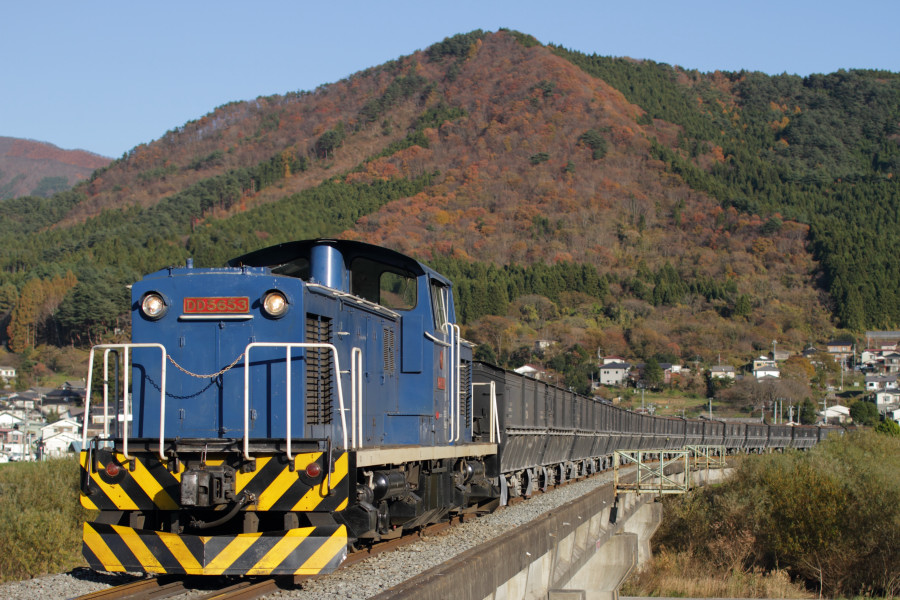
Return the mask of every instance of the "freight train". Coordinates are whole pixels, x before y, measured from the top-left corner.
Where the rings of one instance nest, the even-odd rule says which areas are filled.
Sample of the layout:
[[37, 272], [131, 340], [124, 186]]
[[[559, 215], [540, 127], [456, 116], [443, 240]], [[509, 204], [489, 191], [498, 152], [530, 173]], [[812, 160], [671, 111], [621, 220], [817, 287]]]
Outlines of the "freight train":
[[489, 510], [509, 499], [608, 467], [615, 449], [675, 449], [687, 444], [723, 445], [734, 451], [811, 446], [824, 434], [822, 429], [656, 417], [635, 413], [473, 360], [473, 347], [459, 335], [450, 280], [424, 265], [395, 251], [355, 241], [318, 239], [280, 244], [235, 258], [222, 268], [170, 267], [147, 276], [132, 286], [132, 343], [99, 345], [91, 349], [86, 414], [81, 454], [81, 504], [97, 514], [83, 529], [83, 555], [96, 570], [195, 575], [312, 575], [335, 570], [351, 550], [463, 513]]

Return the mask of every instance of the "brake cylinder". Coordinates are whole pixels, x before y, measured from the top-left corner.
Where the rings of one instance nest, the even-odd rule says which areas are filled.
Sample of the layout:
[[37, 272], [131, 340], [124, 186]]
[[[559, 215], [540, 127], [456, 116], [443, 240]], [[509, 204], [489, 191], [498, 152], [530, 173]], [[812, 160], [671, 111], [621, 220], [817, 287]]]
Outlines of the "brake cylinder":
[[390, 471], [377, 471], [373, 473], [372, 484], [375, 500], [399, 498], [405, 496], [409, 488], [407, 482], [405, 473], [401, 471], [392, 470]]

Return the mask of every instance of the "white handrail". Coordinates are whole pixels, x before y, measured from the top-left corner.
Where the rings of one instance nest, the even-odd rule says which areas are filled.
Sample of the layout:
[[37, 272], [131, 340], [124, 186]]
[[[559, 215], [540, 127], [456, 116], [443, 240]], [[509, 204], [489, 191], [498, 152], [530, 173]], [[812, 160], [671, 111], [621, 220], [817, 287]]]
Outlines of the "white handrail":
[[447, 347], [451, 345], [439, 339], [427, 331], [425, 331], [424, 336], [431, 341], [439, 345]]
[[[108, 398], [109, 386], [109, 366], [108, 362], [111, 349], [108, 348], [104, 350], [104, 362], [103, 375], [104, 379], [103, 386], [104, 410], [103, 416], [104, 418], [104, 438], [108, 440], [109, 436]], [[123, 420], [123, 427], [126, 424]], [[119, 418], [117, 414], [115, 418]], [[89, 415], [86, 411], [86, 416]], [[123, 389], [123, 396], [125, 392]]]
[[454, 386], [455, 380], [453, 376], [453, 366], [456, 350], [453, 326], [452, 322], [446, 321], [443, 326], [450, 339], [449, 345], [448, 372], [447, 385], [449, 409], [449, 429], [448, 442], [453, 442], [455, 434], [456, 412], [454, 405]]
[[453, 328], [455, 333], [456, 357], [453, 365], [455, 381], [455, 388], [457, 411], [457, 433], [455, 441], [459, 441], [463, 427], [462, 422], [462, 403], [464, 399], [462, 395], [461, 384], [461, 329], [459, 325], [453, 323]]
[[[130, 386], [129, 382], [130, 368], [127, 367], [130, 364], [128, 347], [123, 348], [123, 437], [123, 454], [127, 460], [132, 460], [128, 451], [128, 442], [127, 429], [129, 413], [128, 402]], [[162, 439], [162, 433], [164, 429], [164, 422], [161, 413], [160, 422], [160, 434]], [[163, 445], [161, 438], [159, 450], [161, 457], [163, 452]], [[163, 397], [160, 402], [161, 409], [164, 405], [165, 399]], [[165, 349], [163, 353], [165, 356]]]
[[[450, 349], [451, 370], [450, 374], [451, 380], [450, 403], [452, 415], [450, 441], [459, 441], [462, 429], [460, 416], [461, 404], [460, 394], [461, 390], [461, 328], [457, 324], [449, 322], [445, 324], [450, 328]], [[456, 425], [455, 430], [455, 437], [453, 434], [453, 425], [454, 421]], [[455, 400], [455, 410], [454, 407], [454, 398]]]
[[123, 349], [123, 426], [122, 430], [123, 456], [128, 460], [133, 460], [128, 451], [129, 403], [129, 350], [133, 348], [158, 348], [161, 352], [159, 450], [160, 459], [165, 460], [163, 443], [164, 439], [164, 428], [166, 377], [166, 361], [167, 353], [165, 347], [158, 343], [122, 343], [118, 344], [102, 344], [92, 347], [89, 354], [89, 365], [86, 385], [85, 412], [83, 428], [82, 445], [83, 450], [87, 447], [88, 439], [87, 433], [90, 420], [90, 403], [94, 358], [96, 349], [104, 349], [104, 436], [109, 438], [108, 405], [108, 364], [109, 350], [118, 349]]
[[[289, 373], [291, 361], [290, 350], [294, 348], [316, 348], [330, 350], [333, 356], [335, 377], [337, 385], [342, 431], [343, 448], [348, 448], [348, 437], [340, 371], [340, 364], [337, 349], [333, 344], [323, 343], [288, 343], [266, 342], [254, 342], [247, 345], [244, 352], [244, 419], [243, 452], [244, 459], [248, 461], [252, 460], [249, 454], [249, 377], [250, 349], [258, 347], [270, 347], [287, 348], [286, 367]], [[286, 442], [288, 455], [291, 453], [290, 420], [288, 420], [287, 428], [288, 438]], [[290, 395], [290, 390], [288, 386], [288, 396], [286, 400], [288, 407], [288, 415], [291, 400]], [[288, 385], [290, 380], [288, 375]]]
[[500, 444], [500, 437], [499, 414], [497, 404], [497, 399], [496, 395], [495, 382], [491, 381], [491, 400], [492, 404], [491, 409], [494, 416], [494, 424], [496, 428], [496, 437], [495, 442]]
[[[492, 443], [499, 443], [500, 435], [496, 390], [496, 381], [491, 381], [489, 382], [473, 382], [472, 385], [475, 386], [489, 385], [490, 389], [490, 407], [489, 424], [490, 436], [489, 441]], [[495, 429], [496, 431], [496, 438], [495, 435]]]
[[[291, 348], [287, 346], [285, 360], [286, 370], [286, 457], [290, 466], [293, 462], [293, 458], [291, 450], [292, 431], [291, 427], [292, 419], [292, 404], [291, 399], [292, 395]], [[247, 381], [247, 368], [245, 363], [245, 381]], [[245, 439], [248, 439], [246, 425], [245, 420]]]
[[354, 347], [351, 351], [351, 378], [352, 396], [351, 403], [353, 407], [351, 414], [354, 423], [353, 448], [362, 448], [363, 444], [363, 385], [362, 381], [363, 365], [362, 349], [358, 347]]

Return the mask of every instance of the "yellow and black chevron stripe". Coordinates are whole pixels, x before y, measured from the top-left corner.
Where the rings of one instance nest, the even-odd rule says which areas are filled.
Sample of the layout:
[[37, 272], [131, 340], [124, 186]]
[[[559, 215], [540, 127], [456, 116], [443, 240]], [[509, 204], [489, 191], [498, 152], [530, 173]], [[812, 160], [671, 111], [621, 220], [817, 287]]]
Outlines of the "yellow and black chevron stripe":
[[[246, 506], [244, 510], [267, 511], [340, 511], [347, 507], [349, 491], [348, 453], [341, 453], [334, 459], [330, 478], [325, 475], [325, 462], [323, 452], [313, 452], [294, 455], [294, 470], [290, 470], [288, 460], [281, 454], [256, 457], [256, 470], [244, 473], [237, 467], [235, 475], [235, 496], [245, 491], [256, 498], [256, 503]], [[90, 454], [83, 450], [80, 457], [82, 484], [81, 504], [86, 508], [97, 510], [177, 510], [184, 464], [180, 465], [178, 471], [172, 472], [154, 455], [142, 454], [135, 457], [133, 470], [123, 454], [106, 452], [93, 454], [94, 465], [88, 464]], [[312, 462], [318, 462], [323, 473], [318, 482], [310, 482], [305, 476], [305, 468]], [[110, 459], [122, 467], [114, 477], [109, 476], [105, 468]], [[210, 466], [222, 465], [227, 459], [210, 456], [205, 463]]]
[[123, 526], [85, 522], [83, 534], [83, 554], [92, 569], [116, 572], [122, 571], [188, 575], [312, 575], [334, 571], [347, 556], [347, 530], [342, 524], [323, 527], [302, 527], [285, 531], [217, 536], [199, 536], [140, 530]]

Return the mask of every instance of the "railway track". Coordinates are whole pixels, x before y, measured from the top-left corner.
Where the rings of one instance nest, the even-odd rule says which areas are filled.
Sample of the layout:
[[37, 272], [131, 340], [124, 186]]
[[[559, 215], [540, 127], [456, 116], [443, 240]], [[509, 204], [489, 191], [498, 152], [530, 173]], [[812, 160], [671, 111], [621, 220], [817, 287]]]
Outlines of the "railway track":
[[[264, 597], [279, 590], [299, 586], [304, 582], [325, 575], [271, 578], [250, 580], [244, 579], [198, 596], [196, 590], [210, 586], [209, 578], [187, 578], [175, 576], [163, 576], [144, 579], [77, 597], [75, 600], [158, 600], [175, 597], [191, 592], [190, 600], [251, 600]], [[487, 512], [494, 512], [495, 506], [484, 506], [480, 510], [460, 514], [445, 522], [427, 526], [415, 532], [350, 552], [339, 571], [372, 557], [391, 552], [424, 539], [436, 537], [458, 524], [471, 520]], [[559, 485], [549, 486], [547, 492], [559, 487], [565, 487], [582, 479], [578, 478]], [[525, 497], [514, 497], [509, 500], [510, 507], [525, 501]], [[533, 496], [539, 496], [547, 493], [537, 489]]]
[[[189, 579], [170, 577], [148, 578], [79, 596], [75, 600], [161, 600], [167, 598], [172, 598], [191, 591]], [[253, 600], [275, 592], [284, 587], [285, 583], [281, 578], [268, 578], [255, 581], [245, 580], [210, 591], [202, 596], [192, 595], [192, 600]]]
[[152, 600], [170, 597], [185, 592], [184, 582], [180, 580], [169, 578], [147, 578], [79, 596], [76, 600]]

